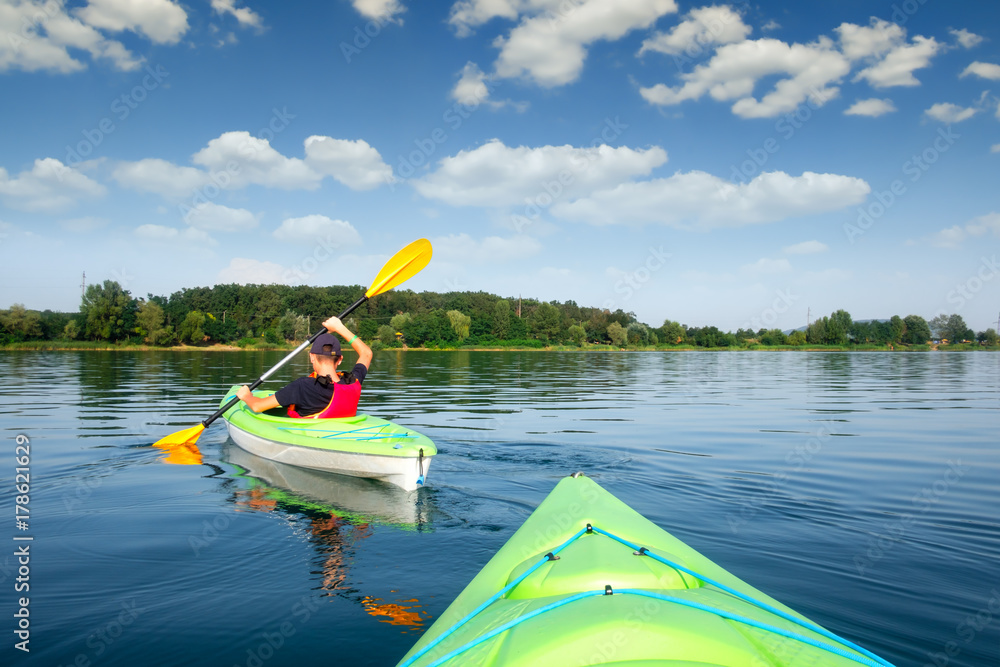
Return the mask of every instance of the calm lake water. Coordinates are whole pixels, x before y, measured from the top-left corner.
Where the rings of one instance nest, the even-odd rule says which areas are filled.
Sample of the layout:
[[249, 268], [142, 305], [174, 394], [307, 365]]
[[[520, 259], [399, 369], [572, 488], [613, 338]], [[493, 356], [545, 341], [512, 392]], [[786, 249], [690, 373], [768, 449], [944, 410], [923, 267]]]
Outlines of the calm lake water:
[[[425, 488], [407, 495], [390, 486], [283, 467], [252, 457], [232, 445], [221, 419], [201, 436], [201, 463], [170, 464], [151, 442], [211, 415], [230, 384], [251, 381], [280, 358], [278, 353], [0, 352], [0, 425], [5, 440], [0, 493], [7, 514], [0, 553], [0, 601], [4, 623], [0, 665], [394, 665], [563, 476], [580, 469], [635, 509], [759, 589], [899, 665], [1000, 666], [1000, 353], [701, 352], [697, 353], [382, 352], [377, 355], [362, 398], [363, 410], [424, 432], [440, 446]], [[14, 454], [18, 434], [30, 440], [29, 530], [15, 529]], [[30, 655], [14, 649], [17, 597], [30, 595]], [[30, 594], [16, 592], [16, 546], [30, 543]], [[282, 382], [308, 370], [303, 361], [278, 373]]]

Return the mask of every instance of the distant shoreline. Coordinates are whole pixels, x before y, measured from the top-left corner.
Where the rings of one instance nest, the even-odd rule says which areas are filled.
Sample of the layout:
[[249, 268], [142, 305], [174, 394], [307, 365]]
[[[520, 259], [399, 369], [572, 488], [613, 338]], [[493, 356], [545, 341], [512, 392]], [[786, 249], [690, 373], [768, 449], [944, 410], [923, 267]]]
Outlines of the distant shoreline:
[[[394, 348], [382, 348], [376, 352], [506, 352], [510, 351], [527, 352], [704, 352], [808, 351], [817, 352], [911, 352], [948, 351], [962, 352], [985, 351], [998, 351], [1000, 348], [968, 344], [942, 346], [932, 345], [892, 346], [876, 345], [843, 346], [809, 345], [798, 346], [784, 345], [771, 346], [757, 345], [746, 347], [700, 347], [688, 345], [670, 346], [652, 346], [629, 348], [617, 348], [611, 345], [588, 345], [583, 347], [560, 345], [544, 347], [500, 347], [496, 346], [439, 348], [414, 347]], [[233, 345], [217, 344], [205, 346], [189, 346], [185, 345], [164, 347], [147, 345], [117, 345], [105, 343], [64, 341], [30, 341], [0, 346], [0, 351], [84, 351], [145, 352], [291, 352], [298, 344], [241, 347]]]

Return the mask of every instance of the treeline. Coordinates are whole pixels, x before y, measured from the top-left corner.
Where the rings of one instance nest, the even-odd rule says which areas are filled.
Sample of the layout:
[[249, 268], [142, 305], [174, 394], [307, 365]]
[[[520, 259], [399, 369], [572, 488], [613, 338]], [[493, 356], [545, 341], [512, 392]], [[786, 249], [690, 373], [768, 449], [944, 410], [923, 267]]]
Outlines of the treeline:
[[[808, 328], [787, 334], [777, 329], [722, 331], [715, 326], [691, 327], [667, 319], [659, 328], [638, 321], [634, 313], [580, 306], [573, 301], [562, 302], [502, 297], [482, 292], [420, 292], [393, 290], [363, 304], [349, 316], [347, 325], [375, 347], [533, 347], [598, 344], [632, 348], [690, 346], [713, 348], [821, 345], [847, 346], [924, 345], [936, 339], [997, 345], [997, 332], [991, 329], [975, 334], [958, 314], [938, 316], [929, 322], [917, 315], [895, 316], [888, 320], [854, 321], [844, 309], [811, 323]], [[37, 340], [79, 340], [163, 346], [222, 343], [243, 346], [279, 345], [291, 341], [302, 341], [319, 329], [323, 320], [344, 310], [364, 292], [363, 286], [221, 285], [180, 290], [168, 296], [135, 298], [115, 280], [87, 287], [78, 313], [29, 310], [19, 303], [0, 313], [0, 344]]]

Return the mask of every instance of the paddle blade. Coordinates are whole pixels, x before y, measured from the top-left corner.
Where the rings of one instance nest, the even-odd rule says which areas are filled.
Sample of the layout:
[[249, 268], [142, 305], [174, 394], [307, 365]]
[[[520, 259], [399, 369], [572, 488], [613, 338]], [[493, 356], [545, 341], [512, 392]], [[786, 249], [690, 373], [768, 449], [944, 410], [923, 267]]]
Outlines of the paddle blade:
[[195, 444], [206, 427], [200, 423], [193, 427], [176, 432], [165, 437], [156, 442], [153, 446], [161, 448], [168, 449], [182, 445]]
[[369, 298], [392, 289], [415, 275], [429, 263], [432, 255], [431, 243], [426, 239], [419, 239], [400, 250], [386, 263], [374, 280], [365, 295]]

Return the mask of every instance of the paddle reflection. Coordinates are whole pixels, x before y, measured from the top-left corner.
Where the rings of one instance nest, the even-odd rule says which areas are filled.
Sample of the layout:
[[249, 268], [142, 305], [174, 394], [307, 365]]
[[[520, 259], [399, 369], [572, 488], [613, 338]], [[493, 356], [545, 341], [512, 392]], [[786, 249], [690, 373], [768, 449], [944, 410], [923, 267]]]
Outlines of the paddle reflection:
[[224, 459], [237, 468], [236, 476], [245, 481], [246, 486], [234, 492], [231, 499], [238, 507], [260, 512], [281, 513], [299, 522], [306, 519], [311, 540], [321, 556], [320, 588], [328, 593], [358, 602], [369, 615], [381, 622], [422, 631], [430, 616], [416, 599], [387, 600], [363, 594], [350, 584], [349, 566], [358, 542], [372, 535], [377, 527], [390, 526], [397, 529], [420, 531], [429, 530], [427, 494], [416, 491], [407, 492], [398, 487], [373, 480], [348, 477], [291, 466], [257, 457], [233, 445], [223, 452]]
[[158, 442], [152, 445], [163, 452], [161, 459], [164, 463], [176, 465], [201, 465], [203, 462], [203, 457], [196, 443], [185, 443], [167, 444]]

